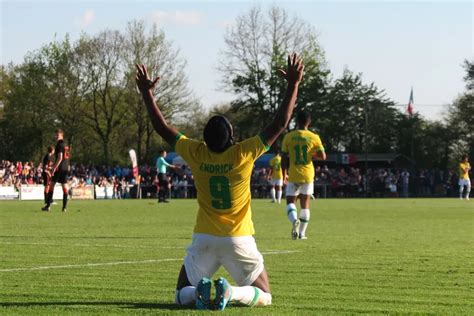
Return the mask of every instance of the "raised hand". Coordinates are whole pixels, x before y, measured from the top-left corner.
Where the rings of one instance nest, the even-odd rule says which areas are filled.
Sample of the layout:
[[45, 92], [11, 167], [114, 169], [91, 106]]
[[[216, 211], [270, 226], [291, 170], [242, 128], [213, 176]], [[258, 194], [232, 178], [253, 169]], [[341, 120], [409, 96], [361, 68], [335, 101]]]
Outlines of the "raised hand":
[[287, 64], [287, 70], [281, 69], [278, 70], [279, 75], [283, 77], [288, 83], [295, 84], [299, 83], [302, 79], [304, 70], [304, 66], [302, 58], [297, 55], [296, 53], [291, 53], [293, 54], [288, 55]]
[[160, 78], [161, 77], [157, 77], [152, 81], [149, 76], [147, 72], [146, 66], [142, 64], [141, 65], [137, 64], [136, 63], [137, 73], [136, 78], [136, 82], [138, 87], [141, 92], [145, 92], [149, 90], [153, 90], [158, 82]]

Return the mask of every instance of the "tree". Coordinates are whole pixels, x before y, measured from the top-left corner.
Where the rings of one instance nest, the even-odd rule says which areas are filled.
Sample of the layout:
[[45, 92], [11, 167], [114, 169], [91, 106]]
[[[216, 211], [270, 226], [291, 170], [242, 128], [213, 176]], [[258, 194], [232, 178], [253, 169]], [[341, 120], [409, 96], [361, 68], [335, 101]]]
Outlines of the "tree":
[[125, 57], [127, 68], [127, 92], [126, 96], [128, 107], [128, 119], [134, 123], [135, 136], [133, 141], [136, 145], [138, 159], [141, 163], [143, 158], [150, 159], [151, 140], [154, 133], [141, 97], [137, 92], [135, 80], [135, 64], [142, 63], [146, 65], [151, 73], [161, 76], [160, 81], [155, 92], [155, 95], [166, 118], [178, 122], [183, 119], [191, 106], [198, 106], [197, 101], [192, 97], [184, 71], [186, 62], [179, 57], [179, 51], [173, 48], [171, 42], [167, 41], [163, 30], [159, 31], [154, 24], [147, 35], [144, 21], [131, 21], [128, 25], [125, 35]]
[[385, 97], [384, 91], [377, 88], [374, 83], [368, 84], [362, 83], [362, 74], [355, 74], [346, 69], [341, 77], [331, 84], [325, 97], [315, 106], [311, 108], [314, 124], [322, 136], [329, 151], [366, 152], [390, 152], [394, 150], [395, 142], [394, 136], [396, 111], [393, 107], [394, 103]]
[[474, 131], [472, 127], [474, 126], [474, 61], [465, 60], [464, 65], [466, 73], [464, 79], [466, 83], [466, 91], [453, 102], [448, 108], [446, 118], [445, 118], [450, 131], [454, 136], [452, 140], [450, 148], [451, 150], [450, 160], [452, 166], [456, 165], [464, 154], [468, 154], [470, 157], [474, 157]]
[[4, 120], [2, 128], [2, 138], [6, 145], [3, 151], [5, 155], [11, 159], [20, 159], [24, 161], [35, 160], [40, 158], [44, 147], [52, 137], [52, 126], [54, 126], [55, 117], [51, 110], [49, 95], [50, 86], [49, 86], [47, 66], [41, 56], [34, 52], [29, 54], [21, 65], [13, 66], [8, 67], [7, 74], [1, 79], [7, 81], [8, 90], [4, 92]]
[[74, 149], [74, 154], [87, 151], [75, 146], [75, 139], [84, 137], [86, 132], [84, 129], [83, 116], [86, 104], [85, 99], [88, 87], [91, 83], [81, 79], [81, 70], [79, 66], [77, 49], [70, 41], [67, 35], [64, 40], [56, 40], [44, 46], [39, 50], [39, 54], [47, 66], [47, 76], [50, 107], [53, 111], [55, 116], [55, 125], [66, 130], [66, 139], [69, 146]]
[[[223, 86], [229, 91], [236, 93], [237, 97], [232, 103], [233, 110], [246, 114], [244, 119], [247, 131], [251, 134], [255, 133], [268, 124], [271, 118], [282, 101], [286, 90], [285, 81], [277, 75], [277, 70], [285, 65], [287, 52], [297, 52], [301, 54], [305, 62], [305, 77], [300, 87], [298, 106], [302, 108], [310, 108], [316, 105], [317, 100], [325, 91], [325, 86], [328, 80], [329, 71], [327, 70], [323, 52], [317, 41], [316, 33], [310, 25], [297, 17], [291, 18], [285, 10], [275, 7], [271, 8], [265, 15], [260, 9], [255, 7], [245, 14], [237, 17], [235, 26], [228, 29], [224, 39], [226, 47], [222, 52], [222, 56], [219, 68], [223, 76]], [[238, 124], [244, 122], [233, 122]]]
[[123, 60], [124, 46], [124, 36], [118, 31], [112, 31], [109, 30], [100, 32], [97, 36], [91, 37], [83, 35], [80, 40], [78, 47], [78, 62], [80, 66], [80, 75], [86, 89], [85, 94], [85, 100], [84, 123], [92, 129], [97, 136], [102, 146], [102, 156], [104, 164], [109, 164], [111, 156], [111, 146], [114, 133], [118, 132], [123, 123], [127, 112], [125, 104], [125, 92], [123, 88], [127, 80], [125, 74], [126, 65]]

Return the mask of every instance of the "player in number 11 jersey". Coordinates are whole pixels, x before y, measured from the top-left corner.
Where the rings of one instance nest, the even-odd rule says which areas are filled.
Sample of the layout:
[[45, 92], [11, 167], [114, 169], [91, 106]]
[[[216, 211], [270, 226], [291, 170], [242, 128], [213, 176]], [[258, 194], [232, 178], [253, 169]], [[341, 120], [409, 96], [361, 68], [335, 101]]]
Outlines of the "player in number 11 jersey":
[[[319, 135], [307, 130], [311, 122], [311, 118], [308, 112], [299, 112], [296, 117], [296, 121], [297, 129], [285, 135], [282, 147], [282, 163], [284, 178], [288, 173], [288, 183], [286, 188], [287, 206], [287, 214], [288, 218], [292, 224], [292, 229], [291, 233], [292, 239], [306, 239], [306, 231], [310, 217], [310, 199], [314, 191], [314, 179], [315, 173], [312, 159], [313, 155], [322, 160], [326, 159], [325, 151]], [[300, 198], [301, 209], [299, 219], [297, 216], [296, 199]]]

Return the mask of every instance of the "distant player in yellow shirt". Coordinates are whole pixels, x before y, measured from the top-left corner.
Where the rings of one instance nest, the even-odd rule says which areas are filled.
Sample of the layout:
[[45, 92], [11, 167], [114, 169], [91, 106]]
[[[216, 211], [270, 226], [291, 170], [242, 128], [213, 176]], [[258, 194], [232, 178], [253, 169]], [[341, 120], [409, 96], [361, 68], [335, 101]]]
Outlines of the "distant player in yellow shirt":
[[459, 182], [460, 190], [459, 188], [460, 195], [460, 199], [463, 199], [464, 186], [466, 189], [466, 197], [465, 195], [466, 200], [469, 200], [469, 197], [471, 189], [471, 183], [469, 175], [469, 172], [471, 169], [467, 154], [462, 157], [462, 161], [459, 165]]
[[272, 201], [273, 203], [277, 202], [280, 204], [281, 202], [283, 182], [283, 175], [281, 165], [281, 159], [280, 150], [278, 150], [275, 156], [271, 159], [269, 163], [270, 167], [270, 172], [268, 177], [271, 182], [271, 192], [270, 190]]
[[[203, 131], [204, 141], [192, 140], [181, 134], [166, 122], [153, 97], [153, 91], [159, 79], [150, 80], [145, 65], [137, 65], [137, 84], [141, 92], [154, 128], [163, 139], [173, 146], [189, 165], [194, 175], [199, 207], [191, 245], [187, 249], [187, 253], [178, 278], [175, 300], [177, 304], [184, 305], [195, 304], [197, 309], [224, 309], [229, 301], [233, 301], [250, 306], [261, 306], [271, 304], [272, 299], [268, 277], [263, 265], [263, 258], [256, 246], [250, 204], [250, 179], [255, 160], [268, 150], [269, 146], [274, 143], [286, 127], [294, 109], [299, 84], [302, 78], [304, 67], [302, 61], [296, 54], [288, 55], [288, 69], [278, 71], [287, 81], [286, 95], [273, 120], [260, 134], [238, 143], [233, 141], [233, 127], [224, 116], [214, 116], [207, 123]], [[210, 279], [220, 266], [224, 267], [239, 286], [230, 286], [226, 279], [220, 278], [215, 281], [216, 295], [213, 303], [210, 296], [211, 288]]]
[[[283, 174], [285, 180], [288, 176], [286, 191], [287, 205], [287, 215], [292, 225], [291, 235], [293, 239], [306, 239], [306, 231], [310, 218], [310, 199], [314, 192], [314, 181], [315, 173], [312, 158], [314, 156], [319, 159], [325, 160], [326, 156], [324, 148], [319, 136], [308, 130], [311, 120], [309, 112], [299, 112], [296, 117], [296, 121], [297, 129], [285, 135], [282, 146], [283, 160], [282, 158]], [[299, 197], [300, 201], [301, 209], [298, 219], [297, 212], [296, 202]]]

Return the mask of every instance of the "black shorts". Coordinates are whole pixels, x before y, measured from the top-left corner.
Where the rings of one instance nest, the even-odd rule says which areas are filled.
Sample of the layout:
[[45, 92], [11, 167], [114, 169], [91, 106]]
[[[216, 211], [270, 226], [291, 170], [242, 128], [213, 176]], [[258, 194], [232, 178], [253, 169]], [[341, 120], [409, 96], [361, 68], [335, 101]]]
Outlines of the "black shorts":
[[57, 183], [63, 184], [67, 183], [67, 171], [63, 171], [59, 170], [53, 175], [52, 180], [52, 182]]

